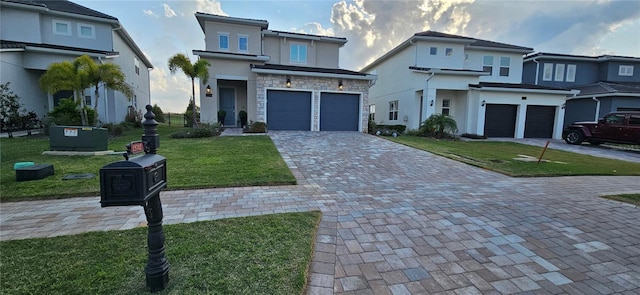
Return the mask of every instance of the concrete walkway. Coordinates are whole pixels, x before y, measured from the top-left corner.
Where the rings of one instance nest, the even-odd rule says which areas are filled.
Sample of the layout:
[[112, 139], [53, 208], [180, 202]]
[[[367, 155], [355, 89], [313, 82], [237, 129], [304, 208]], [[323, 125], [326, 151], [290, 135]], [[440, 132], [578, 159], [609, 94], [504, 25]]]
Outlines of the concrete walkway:
[[[322, 210], [323, 216], [316, 243], [308, 294], [507, 294], [525, 293], [546, 294], [638, 294], [640, 290], [640, 209], [631, 205], [599, 198], [603, 194], [640, 192], [640, 177], [593, 177], [511, 178], [390, 142], [381, 138], [353, 132], [269, 132], [299, 184], [293, 186], [232, 188], [161, 192], [166, 224], [273, 213]], [[2, 203], [0, 240], [55, 236], [90, 231], [127, 229], [146, 225], [141, 207], [120, 207], [100, 208], [98, 197], [30, 202]]]

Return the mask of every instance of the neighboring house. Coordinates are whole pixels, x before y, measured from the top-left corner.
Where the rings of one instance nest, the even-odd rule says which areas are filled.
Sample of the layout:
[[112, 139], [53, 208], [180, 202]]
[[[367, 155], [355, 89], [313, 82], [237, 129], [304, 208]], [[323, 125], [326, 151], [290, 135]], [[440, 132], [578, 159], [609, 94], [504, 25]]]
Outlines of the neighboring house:
[[418, 129], [422, 122], [433, 114], [439, 113], [452, 116], [456, 120], [460, 134], [465, 133], [483, 135], [490, 137], [514, 137], [561, 138], [564, 115], [563, 105], [567, 96], [573, 94], [569, 89], [521, 84], [523, 55], [532, 52], [531, 48], [430, 31], [413, 34], [414, 35], [361, 70], [378, 76], [377, 82], [370, 90], [370, 113], [376, 123], [388, 125], [403, 124], [409, 129]]
[[[123, 121], [130, 105], [141, 111], [150, 101], [150, 86], [149, 71], [154, 67], [124, 29], [117, 18], [92, 10], [69, 1], [31, 1], [1, 0], [0, 5], [0, 78], [2, 83], [11, 82], [10, 89], [20, 97], [20, 102], [27, 111], [35, 111], [41, 118], [58, 105], [60, 99], [72, 97], [73, 91], [61, 91], [52, 95], [45, 93], [39, 86], [39, 79], [51, 63], [66, 61], [70, 62], [82, 55], [89, 55], [99, 63], [113, 63], [119, 65], [126, 76], [126, 82], [130, 84], [135, 92], [131, 102], [122, 94], [110, 89], [99, 88], [98, 117], [103, 122], [119, 123]], [[90, 88], [85, 91], [85, 100], [91, 107], [95, 106], [95, 88]]]
[[543, 86], [570, 88], [580, 90], [579, 94], [567, 100], [566, 105], [564, 125], [566, 126], [576, 121], [594, 121], [612, 111], [640, 111], [640, 58], [604, 55], [595, 57], [546, 53], [536, 53], [524, 57], [523, 74], [523, 82]]
[[375, 76], [339, 68], [339, 49], [348, 41], [343, 38], [321, 36], [268, 30], [268, 21], [228, 17], [196, 12], [196, 17], [205, 35], [205, 50], [193, 50], [193, 54], [209, 61], [212, 65], [209, 69], [210, 79], [200, 90], [201, 118], [202, 122], [216, 122], [218, 110], [226, 110], [224, 125], [240, 127], [238, 112], [247, 111], [249, 121], [266, 122], [269, 130], [302, 130], [317, 131], [334, 130], [367, 132], [368, 90]]

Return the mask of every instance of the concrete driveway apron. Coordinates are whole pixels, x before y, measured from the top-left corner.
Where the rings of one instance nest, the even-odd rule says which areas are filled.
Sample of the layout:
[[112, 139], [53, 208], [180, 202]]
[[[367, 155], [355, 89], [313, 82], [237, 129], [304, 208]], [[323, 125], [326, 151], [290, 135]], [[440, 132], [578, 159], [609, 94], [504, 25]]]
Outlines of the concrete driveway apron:
[[518, 293], [555, 294], [560, 293], [585, 294], [638, 293], [640, 285], [640, 211], [637, 207], [598, 198], [601, 194], [626, 191], [640, 191], [639, 177], [608, 177], [512, 178], [460, 163], [364, 134], [343, 133], [275, 132], [272, 138], [301, 183], [318, 186], [320, 194], [335, 199], [337, 203], [327, 206], [319, 233], [308, 294], [433, 294], [443, 292], [451, 294], [513, 294]]
[[[640, 209], [630, 205], [598, 198], [605, 193], [640, 192], [640, 177], [593, 177], [511, 178], [390, 142], [384, 139], [354, 132], [269, 132], [273, 140], [299, 182], [294, 186], [225, 188], [181, 191], [166, 191], [161, 193], [166, 224], [275, 213], [319, 210], [323, 212], [311, 270], [308, 294], [504, 294], [523, 293], [546, 294], [637, 294], [640, 290]], [[3, 203], [0, 208], [0, 240], [18, 239], [75, 234], [88, 231], [119, 230], [146, 225], [141, 207], [118, 207], [100, 208], [98, 197]]]

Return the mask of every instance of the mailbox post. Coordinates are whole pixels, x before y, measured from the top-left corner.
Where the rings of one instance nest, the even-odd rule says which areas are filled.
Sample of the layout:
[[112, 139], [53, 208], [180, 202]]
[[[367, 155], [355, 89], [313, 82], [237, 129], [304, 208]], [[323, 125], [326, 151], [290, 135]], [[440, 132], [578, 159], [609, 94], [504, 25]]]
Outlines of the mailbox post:
[[[159, 194], [162, 189], [166, 187], [166, 159], [155, 153], [160, 144], [157, 132], [157, 123], [151, 106], [147, 105], [143, 125], [144, 133], [141, 141], [127, 145], [127, 151], [124, 155], [126, 160], [109, 164], [100, 169], [101, 207], [139, 205], [143, 206], [148, 225], [148, 261], [145, 269], [146, 283], [152, 292], [160, 291], [165, 289], [169, 279], [168, 274], [170, 266], [165, 256], [164, 242], [165, 238], [162, 227], [163, 212]], [[129, 158], [129, 156], [142, 151], [146, 154], [140, 156]]]

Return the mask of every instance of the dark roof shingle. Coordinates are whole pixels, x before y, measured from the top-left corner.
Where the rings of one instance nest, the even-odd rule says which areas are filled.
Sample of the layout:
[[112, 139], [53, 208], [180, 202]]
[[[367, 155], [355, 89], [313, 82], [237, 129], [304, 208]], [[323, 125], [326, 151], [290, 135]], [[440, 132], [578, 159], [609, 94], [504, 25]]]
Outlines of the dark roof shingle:
[[526, 47], [509, 44], [491, 41], [461, 36], [443, 33], [429, 30], [424, 32], [417, 33], [413, 36], [423, 37], [444, 38], [463, 40], [469, 41], [471, 47], [485, 47], [494, 48], [507, 49], [527, 51], [533, 51], [533, 48]]
[[70, 1], [60, 0], [1, 0], [4, 2], [8, 2], [44, 7], [56, 11], [88, 16], [107, 19], [112, 20], [117, 20], [117, 18], [83, 6]]

